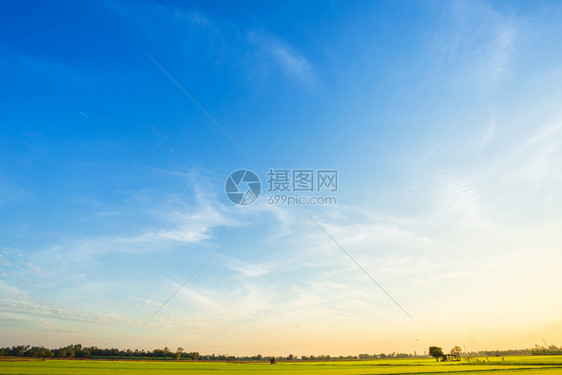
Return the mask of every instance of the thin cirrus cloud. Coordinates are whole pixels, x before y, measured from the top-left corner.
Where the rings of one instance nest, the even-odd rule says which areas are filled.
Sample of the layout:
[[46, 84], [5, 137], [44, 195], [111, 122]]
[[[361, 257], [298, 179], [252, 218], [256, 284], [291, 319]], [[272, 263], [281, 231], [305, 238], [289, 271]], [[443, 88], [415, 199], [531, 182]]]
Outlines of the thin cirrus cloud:
[[514, 66], [514, 56], [518, 53], [518, 49], [523, 41], [527, 25], [520, 18], [505, 13], [501, 14], [494, 10], [491, 4], [483, 2], [477, 2], [469, 5], [465, 2], [455, 2], [449, 7], [444, 8], [443, 13], [447, 15], [447, 21], [441, 29], [433, 35], [428, 36], [427, 43], [427, 48], [434, 55], [435, 61], [444, 65], [456, 67], [454, 75], [449, 78], [455, 82], [473, 82], [481, 86], [492, 87], [497, 87], [497, 81], [511, 76]]
[[[106, 3], [109, 8], [138, 25], [150, 34], [155, 36], [163, 32], [157, 25], [166, 25], [162, 29], [174, 31], [170, 36], [168, 32], [167, 37], [172, 36], [180, 40], [189, 40], [191, 34], [195, 32], [204, 34], [208, 41], [205, 47], [212, 55], [219, 58], [228, 51], [242, 51], [242, 66], [251, 66], [253, 70], [261, 71], [262, 75], [266, 76], [275, 72], [280, 72], [285, 76], [304, 81], [310, 81], [313, 77], [313, 67], [310, 61], [293, 46], [273, 35], [266, 30], [257, 31], [195, 9], [178, 9], [159, 4], [149, 2], [141, 5], [130, 5], [122, 3]], [[184, 42], [187, 49], [190, 43]], [[251, 75], [256, 74], [252, 70]]]
[[291, 77], [306, 80], [310, 80], [313, 76], [313, 69], [312, 65], [306, 57], [301, 54], [294, 48], [287, 44], [264, 32], [248, 31], [247, 36], [248, 41], [257, 47], [260, 55], [264, 60], [264, 65], [277, 65], [287, 75]]
[[[0, 305], [4, 317], [20, 322], [36, 320], [28, 335], [44, 336], [51, 329], [90, 333], [101, 345], [115, 345], [116, 336], [126, 337], [124, 348], [154, 338], [148, 345], [191, 345], [198, 351], [241, 353], [265, 349], [260, 341], [272, 344], [271, 350], [300, 347], [298, 341], [311, 340], [304, 352], [337, 350], [326, 343], [341, 342], [348, 350], [411, 351], [410, 322], [346, 254], [308, 218], [312, 217], [415, 318], [428, 339], [436, 332], [448, 332], [450, 341], [468, 338], [473, 327], [507, 326], [501, 337], [514, 347], [528, 343], [509, 341], [510, 334], [533, 319], [555, 324], [559, 321], [551, 294], [560, 286], [557, 266], [560, 262], [562, 143], [558, 66], [546, 72], [520, 71], [522, 59], [534, 54], [528, 22], [494, 4], [456, 2], [441, 8], [443, 18], [433, 19], [419, 47], [428, 53], [414, 57], [404, 72], [411, 78], [399, 101], [388, 101], [375, 110], [404, 116], [399, 123], [391, 118], [376, 132], [361, 137], [374, 145], [367, 155], [338, 153], [338, 161], [346, 180], [336, 207], [280, 207], [267, 204], [267, 196], [249, 207], [230, 206], [223, 194], [224, 179], [163, 170], [166, 180], [151, 174], [111, 202], [112, 216], [88, 211], [93, 228], [80, 227], [81, 219], [68, 209], [68, 222], [78, 223], [68, 229], [54, 220], [43, 227], [46, 235], [0, 256]], [[288, 34], [252, 22], [240, 23], [244, 16], [227, 19], [222, 12], [211, 13], [150, 3], [106, 3], [124, 19], [129, 19], [156, 59], [161, 55], [177, 71], [189, 66], [203, 86], [211, 73], [222, 91], [234, 93], [234, 100], [245, 99], [238, 89], [248, 83], [250, 96], [275, 91], [278, 85], [259, 85], [259, 79], [302, 84], [319, 76], [341, 81], [351, 69], [359, 75], [369, 72], [354, 63], [329, 72], [312, 58], [314, 50], [304, 48]], [[218, 158], [193, 162], [207, 169], [201, 175], [214, 176], [236, 162], [207, 140], [201, 140], [201, 147]], [[148, 318], [248, 217], [255, 216], [156, 316]], [[271, 113], [292, 132], [305, 127], [272, 105]], [[187, 159], [158, 159], [155, 153], [152, 165], [181, 170]], [[166, 138], [156, 134], [158, 142], [182, 138], [183, 129], [177, 132], [163, 120], [155, 126], [166, 129]], [[3, 180], [0, 190], [15, 197], [16, 180]], [[400, 337], [401, 344], [373, 343], [373, 336]], [[395, 161], [404, 160], [386, 174], [377, 162]], [[396, 149], [396, 155], [377, 145], [377, 138]], [[453, 329], [461, 318], [466, 329], [450, 333], [442, 327]], [[351, 49], [362, 49], [348, 29]], [[319, 98], [329, 117], [338, 114]], [[475, 347], [486, 349], [486, 342], [480, 334]], [[357, 139], [338, 138], [355, 149]], [[353, 22], [371, 22], [362, 13]], [[47, 66], [43, 74], [50, 75], [59, 68]], [[408, 104], [420, 103], [413, 116]], [[362, 58], [351, 53], [340, 61]], [[24, 71], [37, 69], [24, 60]], [[362, 172], [351, 178], [353, 164]], [[147, 73], [161, 74], [148, 63]], [[96, 330], [107, 328], [106, 341]], [[344, 91], [349, 89], [349, 82], [334, 88]], [[236, 83], [216, 78], [236, 77]], [[84, 336], [60, 335], [60, 340]], [[267, 133], [275, 147], [276, 135]], [[239, 348], [223, 346], [233, 341]], [[399, 88], [399, 81], [388, 88]]]

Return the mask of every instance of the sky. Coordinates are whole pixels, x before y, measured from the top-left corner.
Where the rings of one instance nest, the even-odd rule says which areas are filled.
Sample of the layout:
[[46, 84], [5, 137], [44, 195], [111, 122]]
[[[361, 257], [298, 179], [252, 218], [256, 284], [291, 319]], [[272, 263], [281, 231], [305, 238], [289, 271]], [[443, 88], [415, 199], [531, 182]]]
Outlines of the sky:
[[[0, 346], [27, 344], [54, 347], [77, 343], [89, 346], [149, 349], [166, 346], [204, 353], [287, 355], [423, 352], [431, 345], [469, 350], [523, 348], [544, 343], [562, 345], [562, 194], [562, 5], [558, 2], [486, 1], [306, 1], [259, 2], [103, 1], [79, 2], [3, 1], [0, 10]], [[276, 204], [267, 183], [269, 170], [337, 170], [337, 191], [299, 193], [304, 197], [336, 197], [336, 204]], [[251, 169], [261, 181], [261, 195], [252, 204], [234, 204], [225, 193], [225, 182], [233, 170]]]

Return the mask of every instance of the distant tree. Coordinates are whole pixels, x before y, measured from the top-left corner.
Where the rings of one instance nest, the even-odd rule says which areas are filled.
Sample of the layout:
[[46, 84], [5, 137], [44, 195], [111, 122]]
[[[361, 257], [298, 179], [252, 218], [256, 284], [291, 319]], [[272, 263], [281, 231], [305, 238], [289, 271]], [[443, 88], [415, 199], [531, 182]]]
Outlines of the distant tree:
[[293, 354], [291, 354], [286, 358], [289, 360], [293, 360], [295, 358]]
[[176, 354], [176, 360], [179, 360], [180, 359], [184, 349], [180, 347], [178, 347]]
[[455, 359], [460, 360], [460, 355], [461, 357], [462, 349], [458, 346], [456, 346], [451, 349], [450, 353]]
[[9, 354], [13, 356], [19, 357], [23, 357], [25, 354], [25, 352], [31, 347], [28, 345], [21, 345], [19, 346], [13, 346], [10, 351]]
[[434, 346], [430, 346], [432, 347], [429, 347], [429, 355], [435, 358], [436, 358], [437, 361], [439, 361], [439, 358], [445, 356], [441, 347]]
[[169, 348], [167, 347], [166, 346], [163, 350], [163, 356], [166, 357], [171, 355], [171, 352]]
[[277, 363], [277, 361], [275, 357], [273, 357], [275, 356], [271, 357], [270, 361], [270, 365], [271, 363], [272, 365]]

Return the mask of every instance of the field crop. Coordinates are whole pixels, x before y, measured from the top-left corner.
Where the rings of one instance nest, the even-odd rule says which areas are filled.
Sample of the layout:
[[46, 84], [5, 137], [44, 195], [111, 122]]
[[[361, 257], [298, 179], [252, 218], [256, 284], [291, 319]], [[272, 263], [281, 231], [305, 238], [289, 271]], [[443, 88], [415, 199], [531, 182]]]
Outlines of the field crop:
[[562, 374], [562, 356], [534, 356], [530, 357], [481, 358], [477, 363], [460, 362], [437, 362], [431, 359], [410, 359], [355, 361], [311, 362], [283, 362], [273, 365], [266, 363], [239, 363], [195, 362], [185, 361], [175, 362], [108, 360], [0, 360], [0, 374], [164, 374], [202, 374], [211, 375], [236, 374], [240, 375], [251, 374], [312, 374], [325, 375], [370, 374], [443, 374], [448, 373], [494, 375], [502, 374], [541, 375]]

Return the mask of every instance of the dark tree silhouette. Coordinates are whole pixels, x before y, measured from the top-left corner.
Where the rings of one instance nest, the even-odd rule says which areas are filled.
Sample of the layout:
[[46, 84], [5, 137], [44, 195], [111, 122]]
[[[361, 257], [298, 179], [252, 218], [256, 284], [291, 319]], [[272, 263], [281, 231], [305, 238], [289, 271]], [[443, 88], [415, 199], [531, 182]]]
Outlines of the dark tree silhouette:
[[429, 347], [429, 355], [436, 358], [437, 361], [439, 361], [439, 358], [445, 356], [441, 347], [434, 346], [430, 346], [432, 347]]

